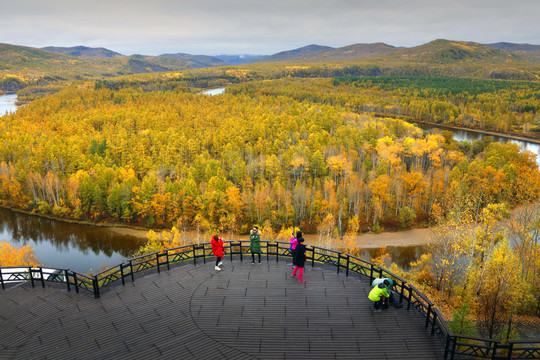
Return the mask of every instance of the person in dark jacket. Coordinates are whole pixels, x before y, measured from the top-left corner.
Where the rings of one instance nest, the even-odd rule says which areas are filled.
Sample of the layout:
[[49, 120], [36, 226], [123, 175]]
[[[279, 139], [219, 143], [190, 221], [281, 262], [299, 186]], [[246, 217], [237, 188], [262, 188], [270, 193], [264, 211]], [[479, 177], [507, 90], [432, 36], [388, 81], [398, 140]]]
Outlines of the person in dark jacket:
[[258, 226], [254, 226], [254, 227], [250, 232], [250, 249], [252, 257], [252, 264], [255, 264], [255, 254], [258, 254], [258, 262], [260, 265], [261, 261], [261, 257], [260, 238], [260, 234], [261, 234], [258, 228]]
[[305, 254], [306, 250], [306, 246], [304, 244], [304, 238], [302, 237], [297, 237], [298, 244], [297, 245], [295, 251], [295, 267], [292, 274], [293, 277], [296, 277], [296, 273], [298, 272], [298, 278], [300, 282], [305, 282], [304, 278], [303, 280], [304, 266], [306, 260], [306, 256]]
[[212, 237], [211, 244], [214, 255], [216, 256], [216, 261], [215, 270], [219, 272], [222, 268], [218, 267], [222, 265], [222, 260], [224, 253], [224, 242], [217, 234]]
[[298, 242], [297, 238], [302, 237], [302, 233], [301, 231], [297, 231], [296, 236], [295, 235], [293, 231], [292, 236], [290, 241], [291, 247], [290, 245], [290, 250], [292, 258], [293, 263], [292, 265], [294, 268], [295, 264], [295, 252]]

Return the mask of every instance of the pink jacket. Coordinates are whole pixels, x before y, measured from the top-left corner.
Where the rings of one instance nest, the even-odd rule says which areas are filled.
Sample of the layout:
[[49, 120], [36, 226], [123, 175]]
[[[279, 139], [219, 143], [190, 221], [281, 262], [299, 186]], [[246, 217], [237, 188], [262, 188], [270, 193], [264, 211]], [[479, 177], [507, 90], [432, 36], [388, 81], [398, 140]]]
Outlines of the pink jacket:
[[297, 238], [295, 237], [291, 237], [290, 244], [291, 242], [291, 250], [295, 250], [298, 243]]

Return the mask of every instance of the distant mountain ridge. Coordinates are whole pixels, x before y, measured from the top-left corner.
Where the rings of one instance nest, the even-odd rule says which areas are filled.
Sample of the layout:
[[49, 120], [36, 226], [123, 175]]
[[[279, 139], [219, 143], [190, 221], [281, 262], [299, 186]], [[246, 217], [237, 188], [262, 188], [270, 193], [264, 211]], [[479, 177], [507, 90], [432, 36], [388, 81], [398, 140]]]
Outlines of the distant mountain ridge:
[[117, 56], [124, 56], [121, 54], [101, 47], [99, 48], [92, 48], [84, 46], [66, 47], [59, 47], [50, 46], [42, 48], [44, 50], [71, 56], [82, 57], [96, 57], [111, 58]]
[[388, 54], [396, 51], [400, 49], [383, 43], [373, 43], [371, 44], [354, 44], [339, 48], [330, 48], [305, 54], [297, 57], [293, 60], [298, 61], [333, 61], [359, 59], [379, 56]]
[[263, 59], [269, 56], [267, 55], [254, 55], [245, 54], [241, 55], [218, 55], [214, 57], [217, 58], [230, 65], [240, 65], [252, 63]]
[[286, 61], [293, 60], [306, 55], [313, 53], [317, 53], [326, 50], [333, 49], [332, 47], [324, 46], [313, 44], [306, 46], [296, 49], [285, 51], [280, 52], [269, 56], [261, 60], [261, 62], [281, 62]]
[[170, 58], [183, 61], [186, 63], [189, 68], [203, 68], [207, 67], [222, 66], [227, 64], [224, 61], [215, 57], [204, 55], [193, 55], [182, 53], [178, 53], [174, 54], [163, 54], [158, 57], [163, 57]]

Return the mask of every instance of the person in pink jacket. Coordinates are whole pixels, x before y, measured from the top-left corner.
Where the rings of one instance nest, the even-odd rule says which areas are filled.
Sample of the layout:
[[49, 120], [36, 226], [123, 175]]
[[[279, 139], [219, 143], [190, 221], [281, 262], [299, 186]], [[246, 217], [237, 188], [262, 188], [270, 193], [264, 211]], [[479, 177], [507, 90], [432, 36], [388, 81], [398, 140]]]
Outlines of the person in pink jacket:
[[222, 239], [217, 235], [213, 235], [211, 242], [213, 254], [216, 256], [216, 261], [215, 270], [219, 272], [222, 268], [218, 267], [222, 265], [222, 260], [224, 253], [224, 243]]

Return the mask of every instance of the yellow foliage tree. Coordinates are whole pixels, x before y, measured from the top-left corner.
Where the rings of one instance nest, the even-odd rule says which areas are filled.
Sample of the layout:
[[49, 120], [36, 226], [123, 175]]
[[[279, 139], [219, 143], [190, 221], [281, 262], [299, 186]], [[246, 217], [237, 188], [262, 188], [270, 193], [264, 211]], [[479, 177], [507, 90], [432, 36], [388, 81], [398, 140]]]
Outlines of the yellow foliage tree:
[[13, 246], [9, 243], [5, 241], [0, 241], [0, 267], [17, 266], [30, 266], [35, 267], [41, 265], [38, 260], [34, 253], [34, 249], [30, 245], [26, 245], [19, 248]]

